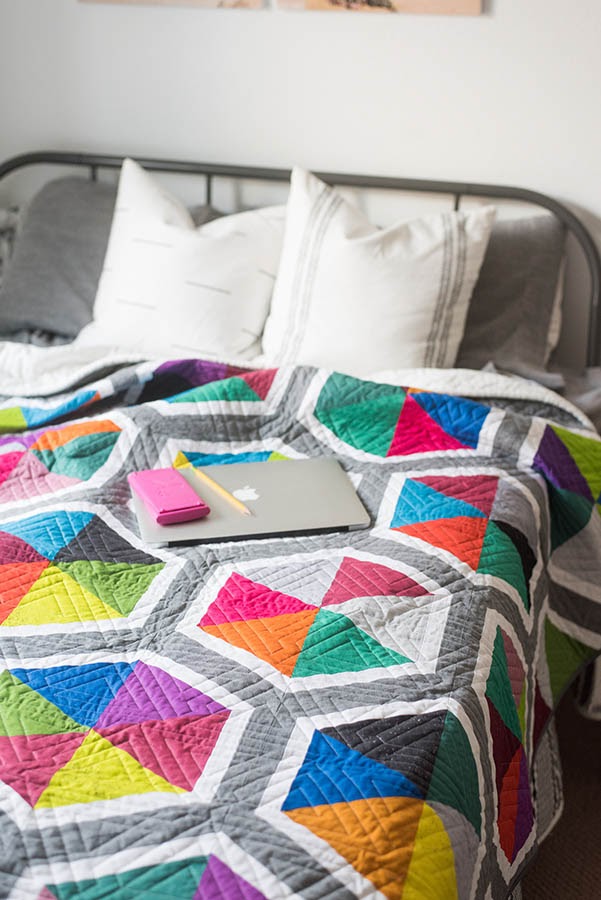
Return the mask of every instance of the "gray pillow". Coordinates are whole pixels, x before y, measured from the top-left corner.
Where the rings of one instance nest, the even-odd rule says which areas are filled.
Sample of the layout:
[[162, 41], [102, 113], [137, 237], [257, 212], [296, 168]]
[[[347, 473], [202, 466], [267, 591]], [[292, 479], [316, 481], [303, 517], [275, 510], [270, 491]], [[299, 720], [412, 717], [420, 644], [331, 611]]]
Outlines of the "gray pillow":
[[[116, 191], [115, 185], [73, 177], [66, 177], [47, 183], [32, 200], [27, 211], [0, 289], [0, 334], [12, 334], [24, 329], [34, 329], [63, 335], [72, 338], [90, 321], [111, 227]], [[222, 214], [204, 204], [190, 211], [197, 227]]]
[[41, 329], [73, 337], [91, 320], [96, 288], [102, 267], [111, 223], [116, 193], [115, 186], [73, 177], [67, 177], [50, 182], [33, 198], [25, 214], [22, 226], [0, 290], [0, 331], [6, 333], [25, 328]]
[[545, 370], [549, 354], [549, 337], [565, 246], [565, 227], [552, 215], [539, 215], [530, 218], [499, 221], [494, 225], [478, 279], [471, 298], [464, 335], [456, 362], [456, 367], [481, 368], [491, 361], [498, 370], [531, 376]]

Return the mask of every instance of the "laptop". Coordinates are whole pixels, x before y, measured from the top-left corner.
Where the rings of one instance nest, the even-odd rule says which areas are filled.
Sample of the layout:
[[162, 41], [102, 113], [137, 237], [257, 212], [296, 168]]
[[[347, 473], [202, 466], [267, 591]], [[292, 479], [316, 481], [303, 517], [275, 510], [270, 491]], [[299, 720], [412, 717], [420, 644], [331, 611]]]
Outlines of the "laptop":
[[347, 475], [334, 457], [324, 457], [306, 460], [285, 460], [215, 465], [198, 468], [247, 507], [252, 515], [244, 515], [236, 505], [198, 478], [192, 466], [177, 469], [211, 509], [209, 516], [195, 521], [159, 526], [136, 494], [131, 492], [142, 539], [150, 543], [209, 542], [258, 537], [269, 537], [365, 528], [370, 524], [370, 518]]

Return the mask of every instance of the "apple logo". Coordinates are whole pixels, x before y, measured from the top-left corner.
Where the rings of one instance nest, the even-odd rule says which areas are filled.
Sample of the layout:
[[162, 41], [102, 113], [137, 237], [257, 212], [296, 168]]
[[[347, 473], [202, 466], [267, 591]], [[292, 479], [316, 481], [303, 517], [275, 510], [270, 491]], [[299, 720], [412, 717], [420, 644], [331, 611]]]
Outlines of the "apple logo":
[[252, 487], [247, 485], [243, 487], [232, 491], [233, 496], [237, 499], [241, 501], [250, 501], [259, 499], [259, 495], [257, 491]]

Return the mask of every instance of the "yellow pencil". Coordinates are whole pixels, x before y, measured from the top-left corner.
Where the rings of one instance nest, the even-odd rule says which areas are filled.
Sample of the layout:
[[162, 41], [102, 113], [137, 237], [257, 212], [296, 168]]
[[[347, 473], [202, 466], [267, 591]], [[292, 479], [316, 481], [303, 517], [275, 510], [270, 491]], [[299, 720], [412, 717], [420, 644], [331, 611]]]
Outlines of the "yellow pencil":
[[196, 476], [216, 493], [232, 504], [236, 508], [245, 516], [251, 516], [252, 512], [247, 506], [235, 497], [223, 487], [203, 472], [192, 465], [186, 458], [184, 453], [179, 451], [173, 464], [174, 468], [191, 468]]

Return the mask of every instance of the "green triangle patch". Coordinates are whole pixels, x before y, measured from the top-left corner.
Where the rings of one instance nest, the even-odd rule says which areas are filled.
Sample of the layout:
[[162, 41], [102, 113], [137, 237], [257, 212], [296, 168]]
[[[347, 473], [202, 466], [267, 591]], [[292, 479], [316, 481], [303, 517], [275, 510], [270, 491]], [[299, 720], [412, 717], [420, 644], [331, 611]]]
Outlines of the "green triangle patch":
[[57, 734], [69, 732], [86, 732], [88, 728], [80, 725], [59, 709], [6, 670], [0, 676], [0, 736], [43, 734]]
[[486, 695], [496, 708], [504, 723], [520, 741], [524, 740], [519, 718], [513, 695], [512, 687], [509, 675], [507, 659], [501, 629], [497, 628], [493, 651], [490, 671], [487, 683]]
[[545, 647], [550, 680], [550, 684], [554, 703], [558, 702], [561, 696], [573, 678], [584, 664], [597, 656], [597, 651], [574, 638], [562, 632], [547, 619], [545, 625]]
[[175, 403], [182, 402], [225, 401], [257, 401], [261, 399], [245, 380], [235, 376], [230, 378], [205, 384], [172, 398], [171, 402]]
[[493, 521], [489, 521], [487, 528], [477, 571], [500, 578], [516, 588], [524, 604], [525, 608], [529, 609], [529, 600], [528, 587], [525, 577], [521, 557], [511, 538], [500, 528]]
[[78, 560], [73, 562], [58, 563], [58, 567], [72, 578], [81, 586], [93, 594], [104, 603], [126, 616], [133, 610], [139, 600], [149, 587], [153, 580], [164, 567], [166, 563], [159, 563], [150, 565]]
[[181, 898], [185, 900], [194, 896], [207, 865], [208, 857], [199, 856], [194, 858], [165, 863], [161, 865], [143, 867], [121, 872], [117, 875], [111, 875], [75, 882], [67, 882], [57, 885], [50, 885], [46, 888], [58, 900], [72, 900], [75, 896], [81, 900], [130, 900], [135, 897], [162, 900], [169, 898]]
[[318, 420], [344, 442], [360, 450], [384, 457], [389, 449], [405, 399], [405, 392], [398, 387], [367, 382], [334, 372], [328, 379], [319, 397], [315, 410], [315, 415]]
[[110, 455], [113, 448], [120, 435], [120, 431], [113, 431], [83, 435], [51, 450], [36, 450], [30, 451], [41, 460], [48, 470], [56, 474], [86, 480], [104, 464]]
[[481, 813], [480, 790], [477, 770], [472, 750], [465, 731], [460, 722], [451, 712], [447, 712], [426, 799], [428, 803], [437, 802], [453, 807], [463, 814], [473, 826], [479, 836], [481, 828]]
[[397, 652], [385, 647], [357, 626], [345, 616], [322, 608], [318, 613], [308, 633], [291, 677], [301, 677], [319, 674], [324, 675], [404, 664], [412, 660]]
[[551, 542], [553, 551], [586, 527], [591, 517], [594, 507], [589, 500], [569, 490], [557, 488], [547, 481], [547, 488], [549, 496], [551, 516]]
[[20, 407], [11, 407], [0, 410], [0, 433], [10, 433], [23, 430], [28, 427], [27, 422]]
[[593, 497], [598, 497], [601, 492], [601, 441], [594, 440], [587, 436], [580, 435], [559, 426], [553, 426], [554, 431], [568, 450], [581, 473], [589, 485]]

